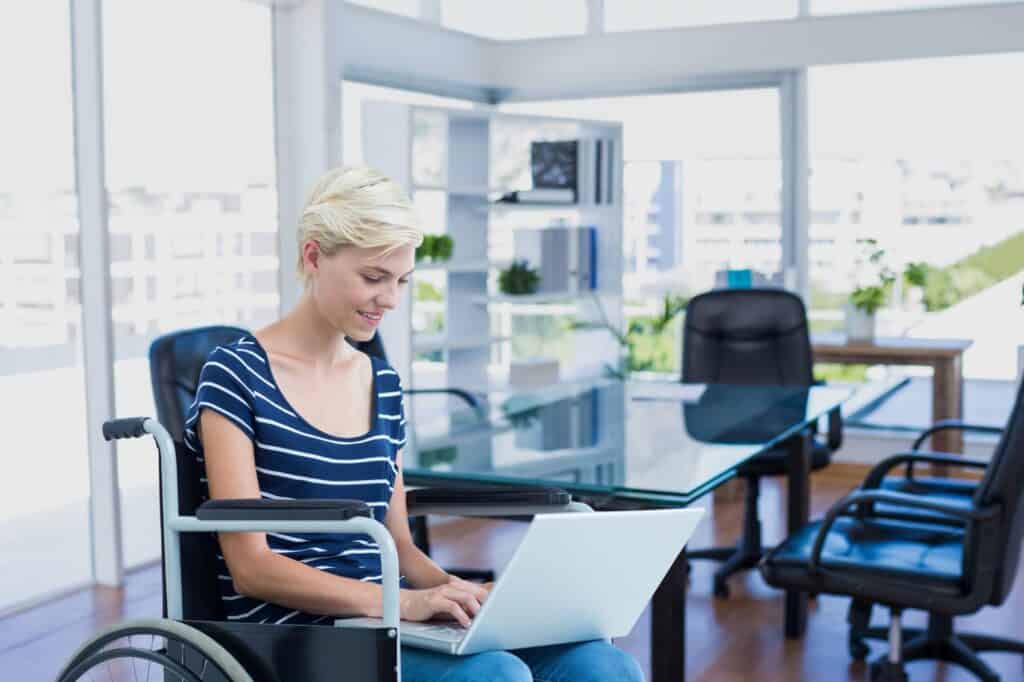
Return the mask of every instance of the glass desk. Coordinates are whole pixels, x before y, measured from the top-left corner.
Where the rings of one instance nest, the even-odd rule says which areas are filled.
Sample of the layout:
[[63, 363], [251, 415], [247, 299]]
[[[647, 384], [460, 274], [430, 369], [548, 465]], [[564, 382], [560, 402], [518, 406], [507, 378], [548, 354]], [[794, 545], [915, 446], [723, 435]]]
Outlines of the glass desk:
[[[409, 485], [467, 482], [495, 484], [536, 484], [563, 488], [598, 510], [689, 506], [736, 474], [738, 464], [773, 447], [784, 446], [790, 451], [788, 526], [791, 532], [808, 521], [811, 426], [838, 408], [852, 394], [849, 389], [820, 386], [808, 387], [712, 385], [597, 380], [578, 384], [561, 384], [531, 393], [515, 395], [491, 394], [485, 407], [429, 415], [419, 409], [415, 400], [409, 402], [410, 423], [415, 425], [413, 444], [404, 455], [404, 476]], [[684, 680], [686, 559], [683, 551], [652, 599], [652, 682]], [[803, 632], [806, 615], [806, 594], [786, 593], [786, 636], [799, 637]]]

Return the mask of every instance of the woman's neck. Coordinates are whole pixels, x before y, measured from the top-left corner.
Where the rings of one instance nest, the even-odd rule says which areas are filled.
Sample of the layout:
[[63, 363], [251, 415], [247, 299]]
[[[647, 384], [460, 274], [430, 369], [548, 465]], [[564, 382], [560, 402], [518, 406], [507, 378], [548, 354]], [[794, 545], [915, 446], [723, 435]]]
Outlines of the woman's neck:
[[278, 347], [278, 351], [293, 356], [302, 361], [312, 363], [316, 368], [326, 369], [348, 361], [356, 351], [347, 341], [343, 332], [329, 323], [317, 310], [308, 293], [303, 295], [294, 309], [279, 321], [266, 328], [263, 333], [273, 345]]

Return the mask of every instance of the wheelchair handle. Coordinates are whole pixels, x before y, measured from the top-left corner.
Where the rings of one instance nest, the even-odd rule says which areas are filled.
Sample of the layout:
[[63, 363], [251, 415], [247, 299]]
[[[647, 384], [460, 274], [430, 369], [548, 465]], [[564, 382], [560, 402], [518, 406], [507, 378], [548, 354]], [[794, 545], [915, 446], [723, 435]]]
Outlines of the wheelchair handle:
[[108, 441], [127, 438], [137, 438], [146, 435], [145, 422], [150, 418], [146, 417], [134, 417], [132, 418], [123, 418], [107, 421], [103, 424], [102, 431], [103, 437]]

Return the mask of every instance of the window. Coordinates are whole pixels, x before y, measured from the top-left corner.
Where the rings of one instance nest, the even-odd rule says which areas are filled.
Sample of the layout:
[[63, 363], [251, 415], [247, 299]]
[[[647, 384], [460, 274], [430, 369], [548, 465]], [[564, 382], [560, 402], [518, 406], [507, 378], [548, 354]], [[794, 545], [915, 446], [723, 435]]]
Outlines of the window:
[[[108, 190], [113, 206], [108, 229], [124, 257], [111, 264], [111, 278], [124, 282], [112, 311], [115, 330], [115, 383], [119, 414], [154, 414], [146, 351], [157, 334], [204, 324], [231, 324], [255, 329], [277, 318], [279, 301], [276, 284], [278, 261], [275, 245], [277, 230], [272, 84], [271, 9], [241, 0], [137, 3], [133, 0], [104, 1], [104, 45]], [[125, 558], [128, 566], [156, 558], [160, 551], [156, 498], [156, 453], [151, 442], [141, 440], [118, 443]], [[224, 50], [224, 35], [231, 35], [231, 49]]]
[[[778, 90], [771, 88], [513, 104], [502, 105], [503, 110], [537, 114], [622, 121], [624, 143], [624, 290], [627, 316], [633, 320], [658, 314], [664, 292], [695, 294], [725, 281], [728, 268], [752, 268], [757, 283], [782, 286], [780, 128]], [[657, 371], [678, 372], [679, 326], [644, 351]]]
[[964, 356], [964, 374], [970, 378], [1011, 379], [1016, 375], [1016, 337], [987, 322], [1020, 312], [1020, 291], [1024, 268], [1024, 148], [1018, 126], [1024, 118], [1024, 102], [1005, 84], [1016, 81], [1024, 67], [1024, 53], [815, 68], [809, 74], [811, 176], [810, 277], [812, 326], [817, 329], [842, 328], [842, 310], [853, 287], [871, 275], [856, 262], [873, 239], [896, 277], [879, 317], [879, 333], [929, 337], [971, 338], [974, 344]]
[[873, 0], [866, 2], [862, 0], [811, 0], [810, 5], [812, 14], [845, 14], [902, 10], [928, 9], [932, 8], [975, 5], [988, 5], [1017, 2], [1021, 0]]
[[[0, 108], [0, 277], [0, 421], [4, 434], [4, 472], [0, 479], [0, 569], [0, 610], [91, 582], [88, 465], [84, 370], [81, 361], [81, 306], [79, 284], [77, 197], [75, 189], [69, 3], [64, 0], [41, 0], [33, 3], [0, 3], [0, 80], [4, 85], [3, 104]], [[53, 559], [59, 543], [59, 560]]]
[[587, 3], [583, 0], [517, 0], [513, 2], [481, 2], [477, 0], [441, 0], [441, 10], [442, 24], [448, 28], [497, 40], [510, 40], [584, 34], [587, 26]]
[[797, 16], [798, 0], [687, 0], [683, 2], [666, 2], [662, 0], [604, 0], [604, 29], [609, 32], [630, 31], [770, 20], [791, 18]]

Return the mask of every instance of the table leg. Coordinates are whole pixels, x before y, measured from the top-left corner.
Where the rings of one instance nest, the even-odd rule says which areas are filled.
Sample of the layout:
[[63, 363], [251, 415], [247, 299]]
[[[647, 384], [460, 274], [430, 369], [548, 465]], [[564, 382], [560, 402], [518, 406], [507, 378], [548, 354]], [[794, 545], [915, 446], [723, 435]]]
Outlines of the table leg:
[[[960, 355], [938, 361], [934, 364], [933, 377], [933, 422], [948, 419], [962, 419], [962, 363]], [[963, 432], [958, 430], [946, 430], [932, 436], [932, 449], [940, 452], [957, 453], [963, 452]]]
[[689, 568], [685, 547], [677, 557], [656, 591], [651, 602], [651, 682], [683, 682], [685, 678], [685, 614], [687, 582]]
[[[789, 440], [788, 493], [788, 508], [787, 523], [789, 533], [793, 533], [807, 523], [809, 517], [810, 471], [812, 448], [811, 434], [808, 430]], [[795, 591], [785, 591], [785, 635], [789, 638], [798, 638], [802, 636], [806, 627], [807, 593]]]

